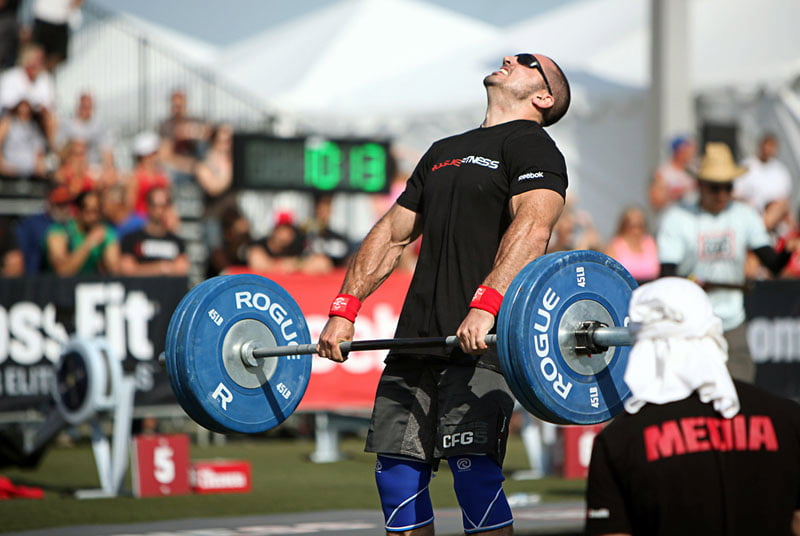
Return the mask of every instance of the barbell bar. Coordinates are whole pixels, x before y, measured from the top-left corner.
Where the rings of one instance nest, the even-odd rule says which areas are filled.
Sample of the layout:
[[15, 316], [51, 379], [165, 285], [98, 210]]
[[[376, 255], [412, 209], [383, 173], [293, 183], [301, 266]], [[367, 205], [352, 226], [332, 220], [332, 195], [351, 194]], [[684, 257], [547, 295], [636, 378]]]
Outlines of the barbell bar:
[[[458, 336], [453, 335], [445, 337], [402, 338], [342, 341], [339, 346], [343, 355], [357, 351], [439, 348], [452, 348], [460, 345]], [[575, 330], [575, 338], [584, 344], [575, 348], [578, 355], [590, 355], [604, 352], [611, 346], [630, 346], [632, 342], [630, 331], [625, 327], [609, 327], [589, 320], [585, 325]], [[273, 347], [255, 347], [246, 343], [241, 345], [241, 355], [244, 362], [251, 365], [253, 359], [259, 359], [293, 355], [310, 355], [317, 354], [317, 344], [312, 344], [279, 346]], [[487, 346], [495, 346], [497, 342], [497, 335], [489, 334], [484, 339]]]
[[[524, 408], [541, 419], [560, 424], [589, 424], [606, 421], [622, 410], [622, 403], [630, 393], [623, 379], [631, 337], [626, 325], [628, 301], [636, 283], [632, 276], [615, 260], [595, 251], [572, 251], [543, 255], [521, 270], [506, 292], [497, 321], [496, 335], [487, 335], [486, 344], [495, 347], [506, 382]], [[184, 410], [201, 425], [218, 432], [258, 433], [278, 425], [295, 410], [305, 391], [311, 374], [311, 354], [317, 353], [301, 310], [292, 297], [273, 281], [256, 275], [244, 274], [211, 278], [194, 287], [179, 304], [171, 318], [165, 346], [165, 364], [174, 393]], [[342, 352], [456, 347], [459, 343], [456, 336], [343, 341], [340, 345]]]

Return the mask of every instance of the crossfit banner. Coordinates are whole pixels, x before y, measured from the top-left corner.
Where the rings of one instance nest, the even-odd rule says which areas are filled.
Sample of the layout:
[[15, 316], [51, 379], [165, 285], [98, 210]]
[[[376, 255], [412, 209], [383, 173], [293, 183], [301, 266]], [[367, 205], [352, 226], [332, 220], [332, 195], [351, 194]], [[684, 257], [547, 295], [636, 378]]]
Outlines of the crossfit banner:
[[[337, 410], [341, 411], [370, 409], [372, 406], [376, 389], [387, 351], [354, 352], [344, 364], [338, 364], [326, 359], [314, 357], [311, 378], [306, 392], [297, 411]], [[340, 270], [330, 274], [318, 276], [295, 274], [261, 274], [276, 282], [290, 293], [300, 306], [306, 318], [312, 341], [316, 342], [327, 320], [331, 301], [338, 294], [345, 272]], [[411, 278], [409, 273], [394, 273], [364, 303], [356, 321], [355, 339], [384, 339], [393, 337], [399, 315]]]
[[745, 295], [745, 304], [749, 321], [747, 332], [749, 349], [756, 366], [756, 384], [777, 395], [800, 401], [800, 281], [786, 280], [757, 282], [753, 291]]
[[49, 399], [53, 375], [53, 365], [59, 357], [61, 347], [72, 334], [84, 337], [105, 337], [117, 355], [121, 356], [126, 374], [135, 375], [137, 388], [136, 403], [140, 405], [170, 404], [175, 403], [166, 374], [157, 363], [157, 356], [164, 350], [164, 341], [171, 314], [187, 290], [187, 278], [61, 278], [53, 276], [37, 276], [15, 279], [0, 279], [0, 412], [37, 408]]

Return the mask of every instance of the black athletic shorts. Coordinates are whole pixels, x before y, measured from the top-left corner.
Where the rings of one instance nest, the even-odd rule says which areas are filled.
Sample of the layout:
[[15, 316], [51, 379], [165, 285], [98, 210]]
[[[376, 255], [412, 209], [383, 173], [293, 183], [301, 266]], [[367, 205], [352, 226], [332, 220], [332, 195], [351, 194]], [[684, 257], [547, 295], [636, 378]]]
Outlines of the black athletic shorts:
[[486, 368], [448, 364], [441, 360], [408, 358], [394, 360], [386, 364], [379, 383], [365, 450], [371, 452], [408, 456], [436, 464], [440, 459], [465, 454], [486, 454], [502, 465], [507, 443], [509, 423], [514, 407], [514, 398], [502, 374]]
[[62, 59], [67, 59], [68, 51], [69, 29], [67, 24], [54, 24], [35, 18], [32, 33], [32, 41], [42, 46], [47, 56], [58, 54]]

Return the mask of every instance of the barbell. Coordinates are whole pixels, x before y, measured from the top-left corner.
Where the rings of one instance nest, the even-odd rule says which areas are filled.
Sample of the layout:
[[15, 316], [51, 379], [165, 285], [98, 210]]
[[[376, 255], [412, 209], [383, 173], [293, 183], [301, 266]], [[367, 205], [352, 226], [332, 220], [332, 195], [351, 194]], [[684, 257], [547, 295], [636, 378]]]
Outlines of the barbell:
[[[637, 281], [616, 261], [596, 251], [571, 251], [543, 255], [520, 270], [507, 291], [496, 323], [496, 334], [487, 335], [486, 343], [496, 346], [502, 371], [510, 388], [524, 409], [543, 420], [558, 424], [592, 424], [607, 421], [622, 410], [622, 402], [631, 394], [623, 379], [632, 337], [626, 326], [628, 303]], [[277, 426], [293, 413], [307, 388], [311, 372], [311, 354], [316, 353], [302, 311], [293, 298], [274, 281], [252, 274], [217, 276], [198, 284], [185, 295], [172, 315], [168, 328], [163, 359], [176, 398], [187, 414], [204, 427], [220, 433], [258, 433]], [[456, 336], [345, 341], [340, 344], [342, 351], [419, 349], [458, 346]]]

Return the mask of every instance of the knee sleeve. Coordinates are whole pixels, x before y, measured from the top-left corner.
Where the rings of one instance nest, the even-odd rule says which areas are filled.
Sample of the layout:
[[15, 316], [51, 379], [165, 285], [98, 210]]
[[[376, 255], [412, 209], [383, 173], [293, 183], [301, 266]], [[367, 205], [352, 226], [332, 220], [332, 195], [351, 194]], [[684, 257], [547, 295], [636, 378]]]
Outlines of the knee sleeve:
[[375, 472], [376, 480], [385, 519], [385, 529], [389, 532], [396, 532], [405, 531], [424, 526], [433, 522], [434, 515], [428, 488], [432, 472], [431, 466], [426, 463], [406, 458], [400, 458], [378, 455]]
[[488, 456], [474, 455], [465, 455], [447, 459], [453, 474], [455, 492], [462, 511], [462, 520], [465, 533], [469, 534], [492, 530], [512, 524], [513, 520], [511, 511], [502, 488], [503, 477], [501, 467]]

